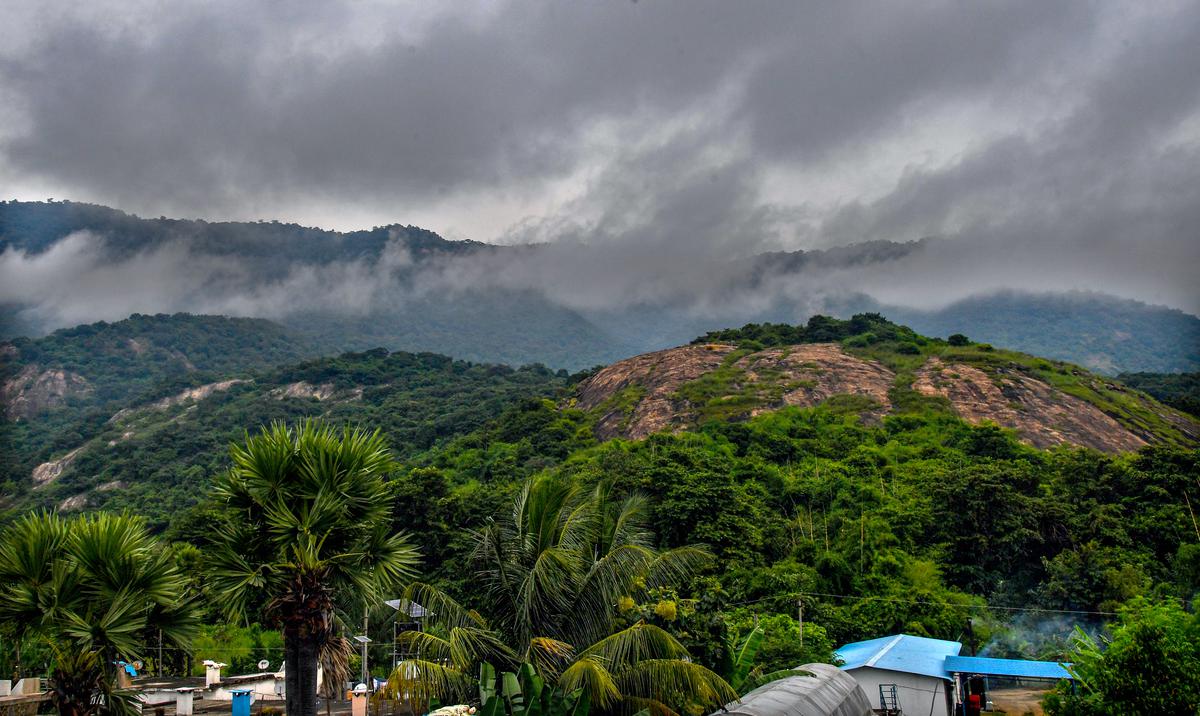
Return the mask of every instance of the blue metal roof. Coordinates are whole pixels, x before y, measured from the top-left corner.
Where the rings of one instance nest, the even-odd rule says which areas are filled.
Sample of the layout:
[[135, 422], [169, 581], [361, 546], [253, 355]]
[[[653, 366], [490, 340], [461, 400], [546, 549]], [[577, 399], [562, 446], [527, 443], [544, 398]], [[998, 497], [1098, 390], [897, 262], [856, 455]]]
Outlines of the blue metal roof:
[[1071, 676], [1062, 663], [1053, 662], [962, 656], [946, 656], [945, 661], [946, 672], [1048, 679], [1070, 679]]
[[835, 654], [844, 661], [842, 669], [847, 670], [863, 667], [870, 667], [906, 673], [919, 674], [937, 678], [949, 678], [945, 665], [946, 658], [957, 655], [961, 650], [962, 643], [902, 634], [844, 645]]

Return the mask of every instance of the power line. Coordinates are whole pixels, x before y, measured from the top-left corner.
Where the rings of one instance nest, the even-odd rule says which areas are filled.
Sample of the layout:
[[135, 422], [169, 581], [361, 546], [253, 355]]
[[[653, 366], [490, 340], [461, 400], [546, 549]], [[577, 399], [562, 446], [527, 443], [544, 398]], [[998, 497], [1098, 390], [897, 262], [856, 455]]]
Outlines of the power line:
[[992, 605], [964, 604], [926, 600], [916, 600], [877, 596], [847, 595], [813, 592], [794, 592], [784, 594], [767, 596], [761, 598], [731, 603], [729, 606], [741, 606], [779, 599], [791, 599], [805, 596], [846, 599], [865, 601], [882, 601], [907, 604], [982, 610], [995, 610], [1019, 612], [1032, 612], [1089, 615], [1100, 616], [1117, 616], [1116, 612], [1103, 611], [1073, 610], [1032, 607], [1023, 607], [1000, 605]]

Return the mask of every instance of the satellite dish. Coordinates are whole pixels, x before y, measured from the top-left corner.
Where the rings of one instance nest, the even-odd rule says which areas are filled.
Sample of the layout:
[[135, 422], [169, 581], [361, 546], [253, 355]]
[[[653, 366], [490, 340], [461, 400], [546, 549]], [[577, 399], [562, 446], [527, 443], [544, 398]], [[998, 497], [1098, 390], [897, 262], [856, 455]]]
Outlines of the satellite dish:
[[261, 670], [266, 670], [269, 666], [269, 661], [265, 659], [258, 661], [258, 668]]

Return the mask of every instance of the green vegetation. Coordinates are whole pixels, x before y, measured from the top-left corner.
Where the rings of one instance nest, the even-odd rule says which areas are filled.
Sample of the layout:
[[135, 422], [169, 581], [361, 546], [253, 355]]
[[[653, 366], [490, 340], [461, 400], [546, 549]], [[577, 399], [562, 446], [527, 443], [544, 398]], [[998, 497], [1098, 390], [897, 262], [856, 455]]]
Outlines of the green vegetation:
[[[463, 447], [523, 455], [505, 475], [513, 481], [546, 469], [588, 484], [608, 479], [616, 490], [649, 495], [651, 521], [662, 547], [706, 542], [724, 567], [694, 598], [709, 599], [718, 611], [749, 599], [768, 609], [792, 615], [797, 598], [835, 644], [898, 630], [955, 638], [983, 598], [1007, 604], [1097, 610], [1141, 593], [1169, 592], [1188, 597], [1199, 585], [1171, 566], [1196, 538], [1184, 493], [1196, 495], [1197, 452], [1158, 448], [1134, 456], [1108, 457], [1081, 450], [1034, 451], [995, 427], [971, 427], [938, 412], [892, 417], [874, 428], [824, 408], [815, 410], [790, 409], [734, 424], [711, 423], [698, 432], [577, 448], [563, 461], [553, 443], [523, 435], [520, 447], [482, 436], [462, 439], [420, 459], [434, 469], [446, 495], [454, 495], [454, 484], [480, 485], [478, 467], [456, 459]], [[798, 592], [872, 596], [902, 602], [825, 600]]]
[[137, 714], [136, 696], [116, 688], [117, 664], [141, 657], [150, 638], [161, 638], [168, 646], [186, 646], [197, 627], [197, 611], [171, 553], [150, 536], [140, 519], [123, 515], [97, 514], [64, 519], [50, 513], [30, 513], [8, 526], [0, 536], [0, 627], [7, 643], [17, 645], [13, 670], [22, 673], [21, 646], [28, 642], [48, 644], [53, 664], [49, 681], [50, 699], [61, 716], [89, 716], [96, 713]]
[[[325, 645], [303, 655], [343, 674], [352, 662], [342, 635], [368, 610], [377, 643], [391, 638], [390, 625], [370, 608], [383, 582], [397, 583], [400, 574], [337, 575], [340, 554], [385, 557], [399, 548], [382, 543], [405, 531], [423, 556], [419, 583], [407, 595], [436, 613], [419, 645], [426, 659], [415, 672], [427, 698], [449, 694], [472, 698], [483, 663], [521, 679], [522, 664], [531, 664], [547, 698], [586, 696], [592, 711], [637, 710], [640, 699], [656, 699], [678, 713], [710, 708], [738, 687], [807, 661], [831, 661], [836, 644], [898, 632], [962, 640], [970, 618], [979, 643], [991, 642], [1011, 656], [1058, 654], [1061, 641], [1026, 639], [1008, 607], [1084, 612], [1071, 616], [1095, 631], [1106, 614], [1142, 600], [1191, 604], [1200, 590], [1200, 454], [1169, 419], [1175, 414], [1126, 387], [1066, 364], [970, 342], [930, 339], [868, 314], [847, 321], [819, 318], [804, 326], [752, 326], [703, 337], [737, 346], [717, 370], [678, 391], [701, 414], [698, 428], [636, 441], [595, 439], [598, 413], [630, 413], [645, 390], [634, 384], [590, 413], [573, 406], [570, 389], [578, 377], [536, 366], [512, 368], [376, 350], [239, 373], [241, 381], [200, 400], [157, 405], [144, 401], [37, 449], [19, 446], [24, 467], [9, 474], [8, 520], [29, 509], [83, 493], [90, 508], [135, 510], [172, 545], [161, 560], [187, 577], [181, 589], [214, 620], [221, 609], [246, 618], [205, 630], [192, 645], [196, 658], [280, 660], [279, 645], [299, 650], [298, 628]], [[1069, 447], [1037, 451], [995, 425], [970, 426], [951, 414], [945, 402], [911, 389], [918, 368], [931, 358], [980, 369], [998, 383], [1030, 376], [1096, 404], [1139, 432], [1163, 436], [1162, 444], [1117, 457]], [[851, 354], [880, 361], [896, 372], [892, 414], [864, 422], [869, 399], [837, 395], [816, 409], [787, 408], [746, 419], [747, 411], [787, 385], [769, 374], [751, 394], [736, 363], [757, 350], [806, 341], [837, 341]], [[97, 665], [50, 651], [10, 619], [5, 637], [17, 637], [28, 663], [52, 661], [86, 674]], [[249, 437], [246, 429], [271, 421], [299, 422], [307, 416], [380, 429], [377, 435], [303, 428], [300, 438], [277, 427]], [[31, 490], [28, 460], [47, 459], [84, 446], [57, 480]], [[329, 492], [292, 461], [329, 468], [354, 453], [362, 468], [323, 473], [341, 486]], [[297, 578], [321, 597], [312, 612], [292, 609]], [[167, 647], [163, 666], [177, 673], [190, 667], [178, 645]], [[34, 428], [23, 421], [4, 423], [9, 437]], [[313, 587], [327, 577], [338, 584], [333, 592]], [[1105, 684], [1100, 664], [1087, 677]], [[371, 664], [389, 660], [377, 646]], [[299, 552], [282, 553], [298, 536]], [[136, 641], [140, 656], [151, 638]]]
[[751, 349], [809, 343], [838, 342], [853, 338], [865, 345], [884, 341], [903, 342], [915, 342], [919, 337], [909, 329], [892, 323], [878, 313], [863, 313], [845, 321], [819, 315], [814, 316], [804, 325], [778, 324], [767, 323], [759, 324], [751, 323], [737, 329], [727, 329], [709, 332], [693, 340], [692, 344], [717, 343], [731, 343], [739, 345], [752, 342]]
[[752, 408], [769, 400], [761, 395], [759, 387], [743, 382], [746, 371], [736, 365], [737, 361], [753, 352], [753, 348], [746, 346], [726, 355], [718, 367], [695, 380], [681, 385], [673, 396], [677, 400], [687, 401], [695, 410], [695, 422], [705, 422], [709, 420], [725, 420], [746, 414]]
[[279, 624], [282, 630], [287, 671], [285, 688], [287, 714], [316, 716], [318, 662], [335, 642], [335, 610], [381, 603], [404, 580], [413, 576], [418, 556], [405, 533], [390, 529], [390, 509], [383, 477], [392, 469], [392, 458], [380, 434], [348, 429], [338, 431], [312, 421], [290, 429], [278, 423], [232, 448], [233, 468], [217, 481], [216, 501], [234, 516], [214, 524], [217, 535], [208, 567], [212, 593], [230, 619], [241, 620], [252, 614]]
[[1117, 378], [1124, 384], [1144, 392], [1165, 404], [1195, 416], [1200, 416], [1200, 372], [1175, 374], [1147, 373], [1122, 373]]
[[666, 630], [635, 615], [636, 600], [654, 598], [664, 619], [673, 620], [677, 609], [655, 592], [685, 582], [709, 556], [702, 550], [686, 544], [662, 551], [652, 547], [644, 516], [646, 501], [639, 496], [614, 497], [603, 483], [585, 490], [577, 483], [541, 475], [525, 483], [504, 519], [485, 522], [473, 536], [469, 564], [475, 576], [470, 586], [471, 603], [465, 607], [440, 588], [415, 583], [405, 596], [433, 611], [428, 631], [403, 634], [421, 657], [401, 662], [390, 678], [393, 692], [420, 694], [418, 700], [466, 698], [483, 663], [512, 669], [531, 662], [547, 683], [563, 694], [583, 694], [592, 708], [604, 713], [627, 713], [648, 707], [658, 713], [681, 712], [686, 705], [707, 713], [737, 696], [719, 676], [693, 661], [687, 648]]
[[[487, 664], [480, 665], [479, 694], [480, 712], [482, 716], [589, 716], [590, 702], [583, 687], [567, 692], [546, 683], [530, 663], [521, 664], [518, 673], [503, 672], [497, 676], [494, 668]], [[648, 715], [649, 711], [643, 709], [638, 716]]]
[[[229, 623], [217, 623], [202, 627], [191, 643], [191, 652], [229, 665], [226, 673], [235, 674], [253, 673], [261, 670], [257, 666], [259, 661], [266, 660], [274, 667], [278, 667], [282, 660], [283, 648], [283, 639], [280, 631], [265, 628], [255, 622], [245, 626]], [[191, 672], [192, 676], [203, 676], [205, 672], [202, 662], [193, 662]], [[215, 605], [209, 605], [211, 612], [219, 612]]]
[[23, 366], [36, 365], [40, 370], [64, 369], [82, 376], [93, 390], [81, 400], [81, 406], [114, 409], [133, 401], [163, 397], [181, 388], [249, 371], [297, 361], [313, 354], [313, 350], [284, 328], [266, 320], [182, 314], [153, 316], [136, 314], [125, 320], [112, 323], [102, 322], [60, 330], [39, 339], [15, 338], [10, 343], [16, 353], [5, 360], [3, 367], [9, 377]]
[[1200, 318], [1177, 310], [1097, 293], [1076, 292], [1036, 294], [1009, 291], [970, 297], [935, 311], [923, 311], [899, 307], [877, 308], [891, 319], [927, 335], [942, 336], [962, 332], [974, 339], [1061, 361], [1075, 363], [1097, 373], [1110, 376], [1129, 371], [1194, 372], [1200, 369]]
[[[178, 394], [185, 389], [220, 380], [250, 377], [254, 371], [285, 363], [292, 363], [313, 353], [283, 328], [267, 321], [181, 314], [152, 316], [136, 314], [124, 321], [79, 326], [36, 339], [14, 338], [9, 351], [0, 351], [0, 384], [13, 380], [28, 370], [35, 377], [45, 371], [64, 371], [83, 380], [62, 400], [26, 414], [0, 415], [0, 503], [26, 491], [32, 468], [76, 448], [110, 427], [109, 419], [121, 409]], [[22, 383], [36, 404], [40, 393], [54, 394], [31, 379]]]
[[[110, 510], [133, 509], [161, 528], [182, 509], [200, 500], [210, 477], [227, 466], [228, 444], [241, 438], [247, 426], [276, 420], [295, 421], [311, 415], [337, 423], [364, 423], [379, 427], [401, 456], [409, 456], [476, 429], [516, 402], [554, 395], [568, 383], [567, 376], [536, 365], [514, 370], [506, 366], [472, 364], [430, 354], [389, 353], [376, 350], [315, 360], [249, 375], [248, 380], [201, 399], [159, 409], [144, 403], [112, 420], [107, 412], [88, 431], [72, 430], [53, 420], [0, 423], [12, 441], [10, 450], [0, 451], [6, 472], [0, 504], [13, 509], [56, 504], [70, 496], [90, 490], [90, 506]], [[70, 469], [52, 483], [32, 492], [30, 474], [35, 466], [81, 447]], [[311, 396], [311, 389], [323, 386], [331, 392], [323, 401]], [[286, 393], [294, 385], [303, 389]], [[106, 485], [121, 489], [96, 489]]]
[[1063, 684], [1044, 700], [1048, 716], [1087, 716], [1118, 713], [1133, 716], [1153, 716], [1161, 714], [1194, 714], [1200, 712], [1200, 616], [1185, 611], [1172, 601], [1155, 604], [1137, 599], [1124, 609], [1109, 638], [1099, 641], [1082, 632], [1077, 632], [1073, 653], [1068, 657], [1073, 663], [1069, 670], [1077, 681], [1076, 689]]
[[[718, 342], [772, 346], [820, 342], [839, 342], [852, 355], [881, 363], [896, 373], [895, 383], [889, 394], [895, 414], [935, 411], [949, 412], [949, 405], [940, 397], [922, 395], [911, 388], [917, 372], [930, 358], [939, 358], [944, 364], [961, 363], [983, 370], [998, 384], [1023, 376], [1035, 378], [1099, 408], [1132, 432], [1148, 440], [1182, 446], [1195, 445], [1195, 437], [1187, 434], [1164, 407], [1157, 405], [1123, 385], [1064, 362], [1048, 360], [982, 343], [972, 343], [960, 334], [953, 343], [921, 336], [907, 327], [897, 325], [877, 314], [859, 314], [845, 321], [815, 315], [804, 327], [784, 324], [749, 324], [741, 328], [712, 332], [693, 340], [695, 344]], [[719, 406], [729, 402], [731, 410], [717, 414], [725, 418], [735, 411], [743, 414], [756, 405], [769, 404], [770, 396], [754, 395], [744, 389], [728, 401], [712, 397], [736, 384], [734, 370], [722, 366], [723, 371], [715, 371], [699, 380], [698, 398]]]

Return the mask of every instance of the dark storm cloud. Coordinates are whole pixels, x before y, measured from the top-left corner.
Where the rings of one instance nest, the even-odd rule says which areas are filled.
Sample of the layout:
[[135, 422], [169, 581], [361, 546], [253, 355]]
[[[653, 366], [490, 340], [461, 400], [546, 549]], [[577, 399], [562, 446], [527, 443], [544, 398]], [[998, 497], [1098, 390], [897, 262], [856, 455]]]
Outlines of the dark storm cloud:
[[[104, 189], [131, 203], [159, 201], [200, 211], [236, 206], [239, 196], [314, 192], [343, 198], [397, 196], [401, 201], [503, 180], [523, 182], [564, 173], [580, 160], [579, 133], [598, 121], [647, 112], [666, 119], [681, 111], [705, 111], [695, 104], [732, 80], [745, 84], [731, 121], [749, 123], [758, 151], [820, 154], [892, 122], [895, 108], [923, 97], [985, 83], [1012, 68], [1008, 56], [1034, 36], [1069, 30], [1065, 5], [1030, 2], [971, 13], [958, 4], [931, 6], [924, 12], [834, 4], [811, 14], [777, 3], [654, 3], [514, 4], [486, 19], [440, 17], [418, 39], [330, 49], [340, 34], [351, 31], [348, 11], [319, 10], [324, 34], [308, 36], [312, 18], [244, 12], [241, 4], [192, 7], [159, 19], [149, 28], [111, 32], [70, 20], [51, 28], [27, 54], [8, 60], [5, 75], [30, 116], [28, 131], [9, 138], [4, 155], [18, 170], [91, 189]], [[295, 47], [284, 40], [292, 34], [305, 36], [308, 46]], [[402, 22], [403, 14], [385, 16], [381, 22]]]
[[[0, 178], [150, 214], [293, 218], [339, 225], [349, 214], [383, 223], [429, 216], [434, 230], [465, 225], [475, 238], [552, 244], [517, 261], [474, 258], [439, 266], [419, 278], [425, 285], [533, 288], [568, 306], [589, 308], [659, 302], [705, 310], [858, 289], [912, 304], [944, 303], [983, 288], [1100, 289], [1195, 310], [1200, 179], [1200, 9], [1195, 3], [1139, 5], [1028, 2], [887, 4], [648, 2], [497, 3], [432, 15], [362, 3], [180, 4], [167, 14], [144, 8], [127, 23], [104, 24], [68, 11], [32, 15], [30, 40], [0, 55], [0, 97], [11, 99], [15, 118], [0, 130]], [[727, 261], [766, 249], [927, 237], [954, 239], [899, 260], [852, 271], [820, 272], [739, 291], [742, 274]], [[261, 287], [239, 298], [241, 310], [262, 312], [288, 301]], [[353, 266], [345, 272], [294, 280], [363, 282]], [[334, 290], [353, 306], [376, 295]]]

